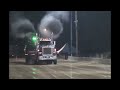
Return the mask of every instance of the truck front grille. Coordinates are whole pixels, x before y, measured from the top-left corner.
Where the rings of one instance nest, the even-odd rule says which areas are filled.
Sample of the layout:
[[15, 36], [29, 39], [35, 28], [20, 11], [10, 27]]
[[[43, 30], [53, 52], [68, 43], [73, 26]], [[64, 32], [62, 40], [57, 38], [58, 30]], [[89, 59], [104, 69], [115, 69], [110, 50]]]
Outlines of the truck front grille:
[[51, 54], [51, 48], [43, 48], [43, 54]]

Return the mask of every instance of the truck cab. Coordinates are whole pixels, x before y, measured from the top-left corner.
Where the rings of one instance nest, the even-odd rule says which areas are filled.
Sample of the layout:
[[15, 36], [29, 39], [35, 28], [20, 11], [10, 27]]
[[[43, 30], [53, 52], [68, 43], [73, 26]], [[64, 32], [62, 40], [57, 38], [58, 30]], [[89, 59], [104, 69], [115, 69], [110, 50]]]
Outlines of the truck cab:
[[50, 63], [50, 61], [54, 63], [55, 64], [57, 64], [57, 54], [55, 46], [56, 45], [55, 41], [54, 41], [50, 38], [41, 38], [40, 38], [38, 46], [37, 44], [38, 58], [39, 62], [40, 60], [45, 61], [49, 61]]

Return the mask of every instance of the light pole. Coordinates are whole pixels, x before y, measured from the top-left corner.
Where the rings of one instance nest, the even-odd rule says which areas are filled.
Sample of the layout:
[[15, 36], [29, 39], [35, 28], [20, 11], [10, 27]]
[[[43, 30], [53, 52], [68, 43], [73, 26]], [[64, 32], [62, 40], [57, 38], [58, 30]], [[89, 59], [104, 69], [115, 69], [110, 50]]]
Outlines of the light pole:
[[77, 11], [75, 11], [75, 20], [76, 32], [76, 56], [78, 56], [78, 36], [77, 23], [78, 23], [77, 16]]
[[71, 12], [71, 57], [72, 55], [72, 10]]

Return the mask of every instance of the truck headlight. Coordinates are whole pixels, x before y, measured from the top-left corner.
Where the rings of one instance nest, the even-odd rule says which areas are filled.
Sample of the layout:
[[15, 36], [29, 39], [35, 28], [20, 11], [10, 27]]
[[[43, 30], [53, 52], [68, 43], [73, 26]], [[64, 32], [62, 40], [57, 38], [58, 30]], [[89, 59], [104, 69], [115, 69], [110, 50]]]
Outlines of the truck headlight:
[[39, 55], [42, 55], [42, 52], [39, 52]]

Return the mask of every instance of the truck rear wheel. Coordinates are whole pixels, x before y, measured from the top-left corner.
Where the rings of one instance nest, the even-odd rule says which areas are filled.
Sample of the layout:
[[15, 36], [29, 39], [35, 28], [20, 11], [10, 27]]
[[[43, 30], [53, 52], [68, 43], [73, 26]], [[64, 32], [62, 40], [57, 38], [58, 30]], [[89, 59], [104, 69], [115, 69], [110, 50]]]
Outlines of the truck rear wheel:
[[30, 65], [35, 64], [35, 60], [31, 55], [27, 55], [29, 56], [26, 56], [26, 64]]

